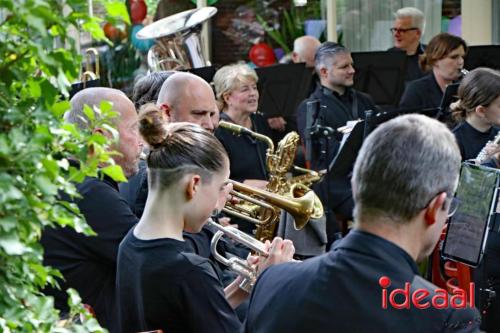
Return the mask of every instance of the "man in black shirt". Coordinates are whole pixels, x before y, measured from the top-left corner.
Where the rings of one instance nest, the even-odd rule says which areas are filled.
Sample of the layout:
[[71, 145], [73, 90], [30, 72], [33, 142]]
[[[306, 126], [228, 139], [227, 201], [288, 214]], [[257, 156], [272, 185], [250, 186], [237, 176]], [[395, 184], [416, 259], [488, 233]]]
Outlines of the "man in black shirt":
[[[345, 125], [349, 121], [365, 118], [365, 111], [376, 109], [371, 97], [352, 88], [355, 71], [353, 65], [353, 61], [349, 50], [341, 45], [331, 42], [324, 42], [318, 49], [315, 56], [316, 70], [320, 79], [321, 84], [311, 96], [299, 105], [297, 116], [298, 130], [302, 140], [307, 145], [307, 116], [311, 117], [315, 124], [332, 128], [334, 130]], [[352, 215], [353, 201], [348, 177], [338, 177], [334, 175], [328, 175], [326, 180], [318, 184], [314, 188], [323, 202], [323, 206], [331, 208], [336, 214], [341, 215], [343, 219], [350, 219]], [[327, 169], [338, 151], [342, 137], [341, 133], [336, 132], [331, 138], [320, 137], [312, 140], [310, 167], [315, 170]], [[333, 214], [327, 210], [327, 232], [331, 241], [334, 233], [338, 231]], [[320, 109], [313, 114], [308, 116], [307, 103], [315, 100], [320, 100]]]
[[407, 71], [405, 77], [405, 82], [416, 80], [424, 75], [419, 63], [419, 56], [425, 52], [425, 45], [421, 44], [420, 40], [424, 32], [425, 24], [425, 18], [423, 13], [419, 9], [412, 7], [406, 7], [398, 10], [395, 14], [395, 20], [391, 29], [394, 41], [394, 47], [389, 49], [388, 51], [394, 51], [401, 50], [406, 52], [407, 56]]
[[262, 273], [253, 289], [245, 329], [246, 333], [288, 332], [400, 332], [478, 332], [480, 319], [478, 311], [469, 303], [444, 303], [450, 296], [435, 297], [441, 293], [436, 286], [419, 276], [416, 263], [427, 257], [435, 247], [448, 217], [454, 213], [456, 206], [453, 201], [453, 194], [457, 185], [460, 163], [460, 153], [452, 134], [443, 124], [422, 115], [409, 115], [396, 118], [378, 127], [365, 141], [354, 166], [352, 185], [355, 203], [355, 228], [327, 254], [299, 263], [288, 263], [269, 268]]
[[[45, 292], [55, 297], [55, 306], [63, 312], [68, 312], [66, 288], [75, 288], [82, 298], [83, 303], [89, 304], [94, 310], [99, 323], [105, 327], [112, 328], [114, 321], [114, 306], [116, 263], [118, 246], [131, 227], [138, 221], [125, 200], [120, 196], [117, 183], [109, 177], [102, 175], [98, 178], [88, 177], [81, 183], [76, 185], [80, 198], [75, 201], [90, 227], [95, 231], [97, 235], [89, 237], [77, 232], [71, 228], [46, 228], [43, 232], [41, 242], [44, 248], [44, 264], [59, 269], [64, 277], [64, 281], [59, 281], [61, 289], [48, 288]], [[92, 108], [100, 105], [101, 101], [109, 101], [113, 103], [113, 110], [120, 113], [115, 122], [119, 135], [119, 141], [110, 148], [122, 154], [113, 156], [115, 163], [122, 167], [125, 176], [129, 177], [136, 173], [141, 146], [137, 130], [137, 116], [134, 105], [121, 91], [107, 88], [87, 88], [78, 93], [71, 99], [71, 110], [65, 116], [66, 121], [76, 124], [81, 129], [88, 128], [89, 121], [83, 110], [85, 104]], [[93, 128], [92, 131], [110, 137], [109, 132], [102, 128]], [[68, 200], [75, 200], [63, 194]]]

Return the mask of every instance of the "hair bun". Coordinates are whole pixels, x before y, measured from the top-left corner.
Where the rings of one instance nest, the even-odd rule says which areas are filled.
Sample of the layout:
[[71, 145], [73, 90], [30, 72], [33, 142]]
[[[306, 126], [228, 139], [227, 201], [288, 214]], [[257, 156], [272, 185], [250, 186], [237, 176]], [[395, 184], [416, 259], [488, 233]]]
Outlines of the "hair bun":
[[457, 121], [461, 121], [465, 120], [467, 112], [467, 111], [463, 103], [460, 99], [450, 104], [450, 110], [452, 114], [452, 117]]
[[167, 136], [167, 131], [165, 127], [165, 121], [162, 110], [152, 103], [147, 103], [140, 108], [139, 113], [139, 131], [141, 135], [148, 145], [153, 148], [157, 148], [163, 144]]

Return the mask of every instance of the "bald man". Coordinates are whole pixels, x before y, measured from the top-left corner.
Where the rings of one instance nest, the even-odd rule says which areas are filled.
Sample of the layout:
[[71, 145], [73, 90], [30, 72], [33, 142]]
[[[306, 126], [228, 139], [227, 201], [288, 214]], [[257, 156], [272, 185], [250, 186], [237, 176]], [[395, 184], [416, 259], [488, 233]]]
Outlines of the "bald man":
[[315, 37], [306, 35], [307, 36], [302, 36], [295, 39], [294, 44], [294, 48], [292, 54], [292, 61], [295, 63], [301, 63], [301, 62], [305, 63], [307, 68], [314, 68], [315, 64], [315, 54], [317, 49], [321, 44], [319, 40]]
[[[87, 177], [82, 183], [75, 185], [81, 197], [76, 200], [63, 193], [62, 196], [65, 200], [75, 202], [89, 225], [98, 235], [89, 237], [77, 232], [71, 228], [46, 228], [43, 232], [41, 242], [44, 248], [44, 264], [58, 269], [65, 278], [59, 281], [60, 289], [48, 288], [45, 293], [54, 297], [56, 306], [63, 314], [68, 312], [66, 288], [74, 288], [79, 292], [83, 302], [93, 307], [100, 325], [113, 330], [114, 317], [115, 270], [118, 247], [122, 239], [133, 225], [138, 221], [125, 200], [120, 196], [117, 183], [102, 173], [99, 177]], [[89, 129], [94, 133], [111, 137], [111, 133], [100, 127], [90, 128], [90, 123], [83, 110], [85, 104], [92, 109], [103, 101], [109, 101], [119, 116], [113, 121], [119, 135], [118, 141], [109, 148], [121, 153], [113, 156], [115, 163], [121, 166], [126, 176], [130, 177], [136, 172], [141, 146], [137, 129], [137, 115], [134, 105], [121, 91], [108, 88], [87, 88], [76, 94], [71, 101], [71, 109], [65, 116], [65, 120], [81, 129]], [[73, 160], [72, 165], [78, 168], [78, 162]]]
[[218, 125], [219, 119], [219, 113], [212, 88], [205, 80], [193, 74], [185, 72], [177, 72], [169, 77], [162, 86], [157, 102], [157, 106], [165, 112], [167, 122], [188, 122], [197, 124], [209, 131], [213, 132]]

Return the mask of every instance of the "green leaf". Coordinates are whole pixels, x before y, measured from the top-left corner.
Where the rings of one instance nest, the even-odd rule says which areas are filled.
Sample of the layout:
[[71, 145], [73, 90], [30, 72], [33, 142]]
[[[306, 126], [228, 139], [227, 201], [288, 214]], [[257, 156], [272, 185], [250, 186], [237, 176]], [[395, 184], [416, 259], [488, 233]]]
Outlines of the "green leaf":
[[114, 180], [120, 182], [126, 182], [128, 179], [124, 176], [122, 168], [118, 165], [111, 165], [105, 167], [101, 169], [102, 172], [110, 177]]
[[83, 111], [85, 115], [91, 122], [95, 120], [95, 114], [93, 110], [87, 105], [84, 105], [83, 110]]
[[5, 231], [9, 231], [13, 230], [16, 226], [17, 221], [16, 220], [14, 217], [6, 217], [0, 219], [0, 228], [4, 230]]
[[130, 24], [130, 20], [128, 12], [124, 2], [116, 1], [110, 1], [105, 4], [105, 7], [108, 14], [113, 17], [122, 19], [124, 21], [129, 24]]
[[44, 176], [38, 176], [34, 178], [35, 182], [38, 186], [42, 193], [46, 195], [56, 195], [57, 193], [57, 186], [54, 185], [51, 181], [51, 180]]
[[41, 89], [40, 84], [32, 80], [29, 80], [28, 83], [30, 93], [32, 98], [39, 98], [41, 95]]
[[7, 255], [20, 255], [24, 254], [27, 250], [27, 247], [20, 240], [18, 236], [15, 232], [11, 232], [7, 234], [0, 234], [0, 247], [3, 248]]
[[63, 101], [55, 103], [52, 107], [52, 111], [53, 111], [55, 116], [58, 117], [62, 117], [66, 111], [67, 111], [70, 109], [71, 105], [69, 101]]

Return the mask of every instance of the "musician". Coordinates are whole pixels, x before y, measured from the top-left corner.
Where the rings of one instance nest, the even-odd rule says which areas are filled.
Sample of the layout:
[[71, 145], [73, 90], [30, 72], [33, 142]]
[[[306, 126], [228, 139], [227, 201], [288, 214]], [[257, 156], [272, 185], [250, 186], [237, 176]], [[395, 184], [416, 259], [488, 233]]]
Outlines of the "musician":
[[[119, 244], [128, 231], [138, 220], [120, 194], [117, 182], [102, 173], [97, 177], [88, 177], [75, 187], [82, 198], [74, 199], [64, 193], [63, 197], [76, 203], [91, 228], [96, 232], [97, 236], [86, 236], [68, 227], [45, 228], [42, 234], [41, 243], [44, 248], [44, 264], [60, 270], [65, 280], [58, 281], [62, 289], [48, 288], [45, 293], [54, 297], [56, 307], [64, 313], [68, 312], [66, 288], [75, 288], [79, 293], [83, 302], [90, 305], [94, 309], [97, 319], [102, 326], [111, 329], [116, 321], [113, 317], [115, 305], [114, 301], [116, 265]], [[118, 151], [122, 155], [112, 155], [115, 162], [122, 167], [125, 176], [130, 177], [136, 172], [141, 146], [137, 129], [137, 114], [133, 104], [121, 91], [108, 88], [87, 88], [77, 93], [71, 100], [71, 109], [65, 116], [65, 120], [76, 125], [80, 129], [103, 135], [109, 138], [111, 134], [104, 128], [89, 128], [89, 120], [83, 111], [84, 105], [89, 105], [91, 110], [103, 101], [113, 102], [113, 109], [120, 115], [114, 120], [119, 136], [119, 143], [111, 146], [112, 150]], [[78, 162], [71, 162], [77, 168]]]
[[[214, 96], [213, 92], [209, 84], [201, 78], [193, 74], [185, 72], [173, 72], [162, 84], [157, 97], [156, 105], [163, 110], [165, 122], [188, 122], [200, 125], [205, 129], [212, 132], [218, 126], [219, 118], [219, 113]], [[138, 217], [141, 217], [146, 201], [148, 190], [147, 182], [143, 181], [137, 195], [135, 202], [131, 202], [134, 211]], [[147, 89], [153, 91], [153, 87]], [[131, 189], [132, 193], [135, 190]], [[151, 96], [156, 95], [152, 93]]]
[[[461, 151], [462, 160], [475, 159], [484, 147], [486, 154], [486, 166], [499, 168], [498, 156], [500, 151], [500, 146], [488, 142], [493, 140], [498, 133], [500, 122], [500, 72], [487, 68], [476, 68], [467, 74], [459, 86], [458, 93], [459, 100], [452, 105], [453, 114], [460, 123], [453, 131]], [[483, 261], [474, 271], [473, 279], [476, 285], [476, 304], [481, 311], [483, 318], [481, 329], [487, 332], [500, 332], [500, 263], [500, 236], [497, 232], [489, 231]], [[486, 293], [480, 292], [480, 289], [489, 289], [496, 292], [496, 297], [491, 297]]]
[[[456, 137], [461, 152], [462, 160], [475, 159], [484, 146], [497, 135], [500, 124], [500, 72], [487, 68], [476, 68], [467, 75], [460, 84], [458, 92], [459, 100], [452, 104], [452, 114], [459, 123], [453, 130]], [[487, 149], [488, 153], [487, 156], [492, 157], [500, 150], [498, 145], [489, 145]]]
[[[288, 263], [268, 268], [258, 279], [251, 296], [245, 332], [306, 332], [310, 333], [334, 331], [339, 332], [476, 332], [479, 324], [479, 313], [473, 308], [457, 309], [436, 309], [432, 306], [422, 309], [415, 307], [409, 295], [410, 309], [395, 309], [388, 299], [386, 309], [382, 305], [382, 285], [390, 293], [396, 288], [404, 288], [406, 282], [411, 284], [411, 292], [421, 288], [430, 293], [418, 302], [423, 305], [434, 296], [436, 286], [420, 277], [416, 264], [431, 253], [438, 240], [448, 217], [455, 209], [452, 199], [457, 184], [460, 165], [460, 152], [452, 134], [442, 123], [422, 115], [408, 115], [396, 118], [380, 126], [367, 137], [355, 163], [352, 184], [355, 203], [355, 228], [326, 254], [300, 263]], [[401, 304], [404, 300], [396, 297], [397, 303]]]
[[[314, 115], [310, 115], [317, 124], [335, 129], [345, 125], [347, 121], [365, 118], [365, 110], [377, 110], [371, 97], [352, 88], [355, 70], [350, 51], [343, 46], [332, 42], [324, 42], [317, 50], [315, 56], [315, 68], [321, 84], [311, 96], [300, 104], [297, 113], [297, 123], [302, 142], [306, 143], [307, 106], [308, 101], [319, 100], [322, 107]], [[330, 178], [314, 187], [325, 207], [329, 207], [337, 214], [342, 215], [342, 219], [350, 219], [352, 215], [353, 202], [349, 179], [343, 177], [338, 178], [330, 174]], [[341, 133], [335, 133], [331, 139], [325, 138], [313, 139], [311, 163], [311, 169], [320, 170], [328, 168], [330, 163], [337, 152], [342, 137]], [[336, 223], [332, 213], [327, 212], [327, 223], [330, 239], [336, 230]]]
[[[222, 67], [216, 73], [213, 79], [217, 101], [221, 111], [220, 119], [229, 122], [236, 124], [263, 135], [271, 137], [271, 131], [263, 115], [257, 112], [259, 97], [259, 93], [257, 89], [257, 82], [258, 78], [256, 72], [245, 64], [235, 64]], [[223, 128], [218, 128], [214, 133], [223, 145], [229, 157], [231, 167], [230, 172], [230, 178], [254, 187], [264, 189], [267, 184], [268, 172], [266, 162], [266, 153], [268, 146], [263, 142], [246, 135], [238, 136]], [[237, 222], [243, 231], [250, 233], [255, 225], [245, 221], [232, 219]]]
[[[156, 103], [163, 83], [175, 71], [159, 71], [157, 72], [152, 72], [138, 79], [134, 85], [132, 99], [137, 111], [143, 105], [147, 103]], [[145, 205], [141, 204], [137, 205], [137, 197], [143, 195], [147, 194], [147, 183], [144, 183], [147, 176], [146, 173], [146, 162], [141, 160], [139, 163], [139, 171], [135, 175], [128, 179], [128, 182], [122, 183], [119, 184], [120, 193], [129, 203], [133, 212], [140, 218]], [[145, 191], [146, 193], [141, 194], [141, 191]]]
[[407, 58], [407, 71], [405, 77], [405, 82], [416, 80], [424, 75], [419, 63], [419, 56], [424, 53], [425, 45], [420, 42], [425, 29], [425, 18], [423, 13], [418, 9], [414, 7], [405, 7], [396, 11], [392, 28], [390, 29], [393, 37], [394, 46], [387, 51], [394, 51], [401, 50], [406, 52]]
[[[232, 186], [228, 185], [229, 161], [224, 149], [215, 137], [197, 125], [182, 123], [165, 125], [158, 109], [151, 109], [140, 115], [140, 132], [152, 149], [147, 158], [150, 189], [144, 213], [140, 221], [125, 237], [119, 248], [117, 275], [117, 289], [120, 329], [123, 333], [161, 329], [165, 332], [237, 332], [241, 325], [233, 309], [249, 295], [239, 287], [240, 277], [224, 289], [212, 265], [207, 259], [186, 251], [182, 231], [199, 232], [215, 208], [220, 208]], [[266, 246], [270, 254], [267, 259], [259, 258], [259, 272], [270, 264], [291, 260], [294, 251], [292, 242], [276, 238], [271, 245], [268, 241]]]
[[444, 91], [447, 85], [461, 78], [461, 73], [464, 63], [464, 57], [467, 51], [467, 47], [466, 43], [462, 38], [446, 33], [441, 33], [432, 38], [421, 57], [420, 63], [423, 70], [429, 73], [423, 77], [414, 81], [409, 82], [406, 87], [399, 104], [400, 108], [436, 108], [440, 106]]

